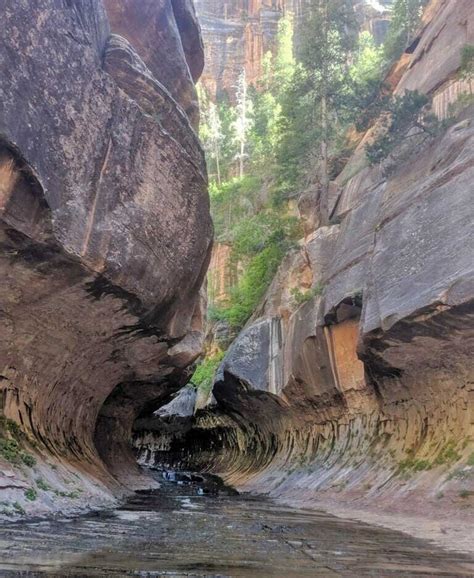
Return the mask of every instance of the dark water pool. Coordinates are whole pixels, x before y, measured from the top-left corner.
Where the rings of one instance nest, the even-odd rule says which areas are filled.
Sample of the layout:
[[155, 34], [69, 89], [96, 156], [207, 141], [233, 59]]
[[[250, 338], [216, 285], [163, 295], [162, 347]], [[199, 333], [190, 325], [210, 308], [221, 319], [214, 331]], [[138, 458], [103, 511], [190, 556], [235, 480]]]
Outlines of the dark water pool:
[[0, 576], [85, 576], [207, 576], [286, 577], [309, 576], [317, 577], [350, 576], [402, 577], [409, 576], [474, 576], [474, 560], [462, 555], [444, 551], [431, 544], [400, 533], [334, 517], [324, 513], [287, 508], [265, 498], [228, 495], [224, 491], [215, 492], [213, 484], [204, 485], [197, 480], [179, 485], [174, 481], [165, 480], [161, 491], [137, 494], [122, 507], [114, 511], [72, 520], [58, 520], [4, 525], [0, 530]]

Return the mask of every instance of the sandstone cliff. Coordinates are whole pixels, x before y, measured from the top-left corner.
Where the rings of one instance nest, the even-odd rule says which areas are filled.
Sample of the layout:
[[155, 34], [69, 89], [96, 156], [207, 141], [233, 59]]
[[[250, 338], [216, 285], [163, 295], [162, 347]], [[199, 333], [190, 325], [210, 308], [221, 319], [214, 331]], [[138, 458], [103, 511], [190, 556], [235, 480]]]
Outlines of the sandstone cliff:
[[195, 4], [202, 28], [206, 46], [206, 63], [201, 82], [213, 98], [224, 93], [233, 99], [237, 79], [242, 70], [245, 69], [248, 83], [256, 85], [262, 74], [262, 61], [266, 52], [275, 48], [274, 42], [278, 28], [278, 23], [288, 4], [287, 0], [258, 0], [246, 1], [196, 0]]
[[107, 501], [126, 484], [137, 485], [137, 470], [127, 445], [133, 420], [148, 403], [156, 403], [187, 380], [186, 368], [201, 353], [203, 299], [200, 290], [208, 264], [212, 236], [203, 153], [192, 126], [197, 120], [194, 83], [203, 68], [202, 44], [191, 1], [183, 0], [145, 2], [80, 0], [3, 0], [0, 4], [0, 229], [0, 315], [2, 322], [0, 345], [0, 495], [5, 513], [66, 511]]
[[[267, 52], [275, 52], [278, 28], [278, 24], [282, 16], [289, 15], [297, 28], [301, 19], [305, 17], [306, 9], [305, 0], [195, 0], [196, 8], [202, 28], [206, 51], [206, 60], [201, 82], [213, 99], [225, 95], [233, 99], [238, 77], [242, 70], [246, 70], [246, 78], [248, 83], [256, 86], [261, 78], [263, 59]], [[390, 20], [389, 8], [394, 0], [384, 0], [380, 2], [372, 2], [368, 0], [359, 0], [354, 2], [355, 13], [363, 28], [371, 32], [378, 43], [382, 42], [387, 31]]]
[[[428, 516], [436, 514], [438, 536], [450, 530], [451, 521], [465, 517], [465, 536], [454, 535], [451, 544], [466, 548], [473, 530], [466, 507], [474, 496], [473, 395], [474, 252], [472, 187], [474, 160], [474, 130], [471, 107], [434, 137], [420, 136], [401, 146], [389, 163], [374, 167], [367, 166], [364, 151], [366, 137], [330, 188], [331, 226], [321, 227], [314, 209], [303, 214], [308, 236], [286, 258], [257, 313], [230, 348], [220, 368], [213, 391], [218, 407], [197, 414], [192, 430], [158, 448], [152, 431], [160, 431], [160, 423], [146, 421], [135, 424], [142, 461], [176, 460], [216, 472], [235, 485], [260, 492], [264, 491], [294, 504], [363, 510], [367, 520], [375, 510], [389, 515], [379, 521], [397, 526], [397, 514]], [[414, 88], [429, 94], [435, 111], [442, 120], [463, 89], [458, 75], [462, 46], [474, 42], [473, 16], [469, 0], [447, 1], [432, 1], [415, 47], [404, 59], [396, 92]], [[291, 290], [297, 286], [307, 297], [300, 306], [293, 301]], [[420, 533], [422, 524], [405, 520], [405, 529]], [[300, 205], [307, 212], [308, 202]]]

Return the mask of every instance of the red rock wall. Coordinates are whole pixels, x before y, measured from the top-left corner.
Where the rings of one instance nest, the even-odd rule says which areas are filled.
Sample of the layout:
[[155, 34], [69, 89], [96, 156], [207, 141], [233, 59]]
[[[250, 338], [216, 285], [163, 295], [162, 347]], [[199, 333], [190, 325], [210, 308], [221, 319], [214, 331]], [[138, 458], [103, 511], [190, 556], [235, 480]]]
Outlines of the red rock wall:
[[205, 40], [206, 64], [201, 81], [212, 96], [225, 92], [232, 98], [235, 92], [236, 81], [243, 68], [246, 72], [247, 80], [250, 84], [257, 84], [262, 72], [262, 60], [266, 52], [274, 49], [274, 42], [278, 27], [278, 21], [289, 5], [287, 0], [230, 0], [226, 1], [206, 0], [196, 0], [195, 4]]
[[[138, 470], [128, 444], [133, 420], [146, 404], [158, 402], [188, 379], [188, 367], [200, 354], [203, 341], [203, 303], [201, 290], [210, 257], [212, 231], [203, 151], [191, 123], [197, 121], [193, 77], [199, 74], [200, 35], [188, 0], [121, 1], [69, 0], [59, 3], [53, 0], [5, 0], [1, 6], [0, 49], [0, 314], [0, 438], [10, 439], [19, 426], [21, 448], [36, 458], [36, 465], [25, 467], [19, 452], [17, 461], [0, 456], [0, 500], [22, 503], [28, 514], [76, 511], [112, 500], [112, 494], [136, 486]], [[58, 495], [38, 489], [38, 501], [25, 501], [24, 490], [42, 476]], [[72, 482], [81, 500], [69, 497]]]

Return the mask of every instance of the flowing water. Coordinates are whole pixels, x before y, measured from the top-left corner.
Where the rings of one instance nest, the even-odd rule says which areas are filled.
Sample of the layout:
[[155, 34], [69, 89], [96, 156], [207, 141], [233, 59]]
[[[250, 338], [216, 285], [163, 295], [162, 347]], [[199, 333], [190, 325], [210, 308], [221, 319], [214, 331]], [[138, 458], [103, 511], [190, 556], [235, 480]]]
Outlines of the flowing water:
[[0, 529], [0, 576], [192, 576], [299, 577], [374, 576], [378, 577], [427, 576], [474, 576], [474, 560], [460, 554], [446, 552], [427, 542], [396, 532], [334, 517], [324, 513], [288, 508], [262, 497], [233, 495], [212, 480], [201, 481], [199, 477], [190, 478], [178, 476], [173, 481], [165, 480], [160, 491], [136, 493], [124, 506], [113, 511], [71, 519], [9, 524]]

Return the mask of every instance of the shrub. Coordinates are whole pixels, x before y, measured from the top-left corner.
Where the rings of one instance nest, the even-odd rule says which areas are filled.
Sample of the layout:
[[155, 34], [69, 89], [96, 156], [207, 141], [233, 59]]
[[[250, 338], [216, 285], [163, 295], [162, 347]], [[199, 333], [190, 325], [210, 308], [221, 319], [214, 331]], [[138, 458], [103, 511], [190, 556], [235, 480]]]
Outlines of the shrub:
[[437, 465], [449, 464], [461, 459], [461, 455], [456, 451], [455, 447], [456, 445], [454, 441], [450, 441], [441, 449], [436, 458], [434, 462]]
[[324, 290], [324, 286], [319, 282], [315, 287], [307, 291], [303, 292], [297, 287], [292, 289], [291, 292], [295, 305], [300, 305], [311, 300], [314, 297], [323, 295]]
[[32, 455], [25, 452], [21, 452], [21, 459], [26, 466], [30, 467], [34, 467], [36, 464], [36, 460]]
[[258, 254], [251, 259], [237, 286], [231, 291], [231, 299], [228, 307], [223, 312], [223, 316], [230, 326], [237, 329], [242, 327], [247, 321], [262, 298], [274, 276], [285, 252], [282, 247], [276, 244], [272, 244], [264, 249]]
[[400, 472], [408, 472], [406, 471], [418, 472], [431, 469], [432, 465], [428, 460], [417, 459], [410, 457], [398, 463], [398, 467]]
[[50, 491], [51, 489], [51, 488], [42, 478], [38, 478], [36, 481], [36, 484], [39, 489], [45, 491]]
[[461, 62], [460, 71], [461, 77], [467, 79], [471, 79], [474, 75], [474, 44], [470, 44], [464, 46], [462, 50], [461, 57]]
[[13, 439], [8, 439], [0, 438], [0, 454], [8, 461], [12, 463], [19, 463], [20, 459], [20, 449], [19, 445], [17, 441]]
[[422, 131], [430, 133], [430, 126], [436, 121], [431, 117], [420, 118], [423, 107], [428, 103], [428, 97], [416, 91], [406, 91], [403, 96], [395, 96], [390, 102], [384, 118], [384, 124], [378, 137], [370, 144], [366, 145], [366, 155], [369, 163], [373, 165], [387, 158], [392, 151], [402, 142], [410, 128], [416, 126]]
[[225, 354], [224, 352], [219, 352], [219, 353], [211, 357], [204, 359], [197, 367], [191, 381], [194, 384], [200, 389], [206, 392], [210, 391], [212, 387], [216, 371]]
[[20, 503], [16, 501], [16, 502], [13, 503], [13, 507], [16, 511], [18, 513], [22, 515], [23, 515], [26, 513], [24, 508], [22, 507]]
[[12, 420], [8, 419], [6, 421], [6, 425], [7, 429], [11, 434], [14, 438], [18, 439], [24, 435], [18, 423]]
[[30, 501], [35, 501], [37, 498], [37, 491], [32, 488], [30, 488], [26, 490], [24, 494], [26, 499]]

